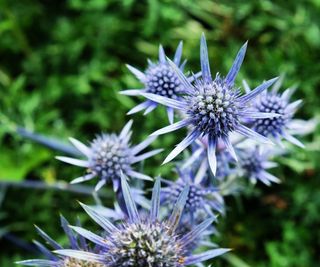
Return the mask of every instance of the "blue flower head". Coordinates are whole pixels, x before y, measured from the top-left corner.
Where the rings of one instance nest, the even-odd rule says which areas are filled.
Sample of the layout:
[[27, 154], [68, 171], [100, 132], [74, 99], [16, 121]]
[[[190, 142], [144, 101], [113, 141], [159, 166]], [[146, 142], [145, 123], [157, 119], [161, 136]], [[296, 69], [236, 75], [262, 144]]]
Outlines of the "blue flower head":
[[235, 87], [234, 82], [244, 58], [247, 46], [246, 42], [238, 53], [234, 62], [227, 76], [223, 77], [218, 74], [212, 79], [209, 64], [207, 47], [205, 37], [202, 34], [200, 51], [202, 79], [195, 79], [195, 83], [192, 85], [182, 72], [178, 69], [174, 63], [170, 63], [178, 76], [185, 90], [184, 97], [177, 100], [149, 93], [142, 93], [142, 95], [154, 101], [179, 110], [185, 113], [187, 117], [180, 121], [157, 131], [152, 135], [158, 135], [170, 132], [185, 127], [190, 127], [191, 130], [185, 139], [180, 143], [176, 147], [167, 157], [163, 163], [169, 162], [200, 137], [204, 137], [208, 138], [207, 156], [211, 170], [215, 175], [217, 169], [216, 148], [219, 142], [223, 142], [226, 148], [235, 160], [236, 154], [230, 140], [230, 133], [235, 132], [261, 142], [270, 143], [268, 139], [244, 125], [243, 121], [247, 119], [275, 117], [279, 115], [274, 113], [253, 111], [250, 108], [249, 102], [261, 93], [275, 82], [277, 78], [265, 82], [249, 93], [241, 95], [239, 89]]
[[[121, 94], [133, 96], [140, 96], [142, 92], [150, 93], [166, 97], [172, 99], [178, 99], [183, 90], [183, 87], [177, 75], [172, 69], [168, 63], [166, 57], [163, 47], [160, 44], [159, 49], [159, 61], [155, 63], [149, 60], [148, 68], [144, 73], [133, 67], [127, 64], [128, 69], [143, 83], [145, 88], [141, 89], [133, 89], [129, 90], [121, 91]], [[144, 115], [145, 115], [154, 110], [159, 104], [149, 99], [135, 107], [128, 112], [129, 115], [140, 111], [145, 109]], [[182, 48], [183, 45], [181, 41], [177, 48], [174, 58], [174, 62], [178, 67], [183, 72], [186, 61], [181, 64]], [[173, 123], [174, 115], [174, 111], [172, 107], [167, 107], [167, 112], [170, 123]]]
[[[73, 258], [66, 256], [58, 255], [54, 253], [38, 241], [33, 241], [41, 253], [47, 259], [34, 259], [17, 262], [17, 264], [28, 266], [53, 267], [105, 267], [105, 265], [98, 263], [92, 263], [84, 260]], [[63, 229], [69, 240], [69, 248], [71, 249], [94, 252], [99, 252], [99, 246], [97, 246], [93, 249], [89, 249], [89, 245], [86, 241], [82, 236], [78, 235], [70, 228], [67, 220], [61, 215], [61, 224]], [[50, 245], [52, 249], [57, 250], [63, 249], [63, 247], [44, 232], [40, 228], [36, 227], [37, 230], [41, 237]]]
[[184, 216], [188, 217], [189, 221], [191, 220], [193, 222], [197, 221], [198, 216], [201, 212], [207, 215], [214, 216], [215, 212], [224, 213], [224, 202], [222, 197], [219, 193], [219, 189], [209, 185], [203, 186], [202, 181], [202, 177], [196, 180], [196, 176], [195, 176], [193, 171], [189, 169], [177, 169], [179, 177], [177, 181], [173, 182], [168, 180], [163, 180], [168, 186], [163, 189], [161, 197], [163, 203], [170, 204], [175, 203], [181, 193], [186, 186], [189, 186], [189, 193], [187, 198], [185, 207], [184, 212]]
[[143, 267], [147, 266], [156, 267], [182, 267], [196, 264], [223, 254], [229, 249], [214, 249], [198, 254], [192, 256], [186, 248], [190, 243], [201, 235], [212, 223], [214, 219], [210, 218], [197, 225], [188, 233], [182, 236], [177, 234], [177, 229], [187, 198], [189, 191], [188, 187], [185, 188], [178, 199], [171, 215], [167, 220], [162, 221], [159, 219], [160, 199], [160, 178], [156, 180], [152, 196], [150, 213], [144, 219], [140, 214], [137, 209], [125, 176], [121, 176], [121, 181], [122, 189], [127, 208], [128, 218], [118, 225], [111, 223], [106, 217], [102, 216], [97, 212], [84, 205], [83, 206], [89, 215], [105, 230], [105, 234], [101, 236], [79, 227], [72, 227], [76, 232], [103, 248], [99, 254], [76, 250], [58, 250], [57, 253], [65, 256], [99, 263], [109, 267]]
[[132, 120], [131, 119], [125, 126], [119, 135], [113, 134], [103, 134], [99, 135], [87, 146], [76, 139], [70, 138], [71, 143], [88, 159], [84, 160], [60, 156], [56, 158], [64, 162], [74, 165], [87, 168], [88, 174], [75, 179], [70, 183], [78, 183], [90, 180], [98, 176], [100, 179], [95, 188], [96, 192], [98, 190], [109, 181], [113, 181], [113, 186], [115, 191], [119, 190], [120, 174], [122, 172], [129, 176], [146, 180], [152, 180], [152, 178], [144, 174], [135, 171], [132, 167], [133, 164], [144, 160], [162, 151], [162, 149], [157, 149], [142, 154], [138, 154], [155, 140], [155, 138], [148, 138], [140, 144], [133, 146], [130, 144]]
[[[253, 105], [255, 112], [272, 112], [282, 115], [278, 117], [268, 118], [256, 118], [253, 122], [253, 127], [255, 131], [262, 135], [266, 137], [272, 137], [277, 143], [281, 144], [281, 139], [283, 138], [292, 143], [300, 147], [305, 147], [300, 141], [290, 134], [290, 130], [295, 128], [293, 125], [293, 117], [298, 108], [301, 106], [302, 100], [297, 100], [291, 103], [289, 102], [290, 98], [294, 91], [294, 88], [289, 88], [281, 94], [278, 91], [282, 84], [283, 80], [283, 76], [274, 85], [271, 91], [265, 91], [254, 101]], [[248, 93], [251, 91], [247, 83], [244, 80], [244, 87]]]
[[268, 169], [276, 167], [278, 165], [275, 163], [268, 160], [272, 151], [268, 150], [263, 151], [260, 147], [254, 147], [256, 148], [251, 148], [239, 151], [239, 164], [241, 169], [243, 173], [243, 176], [249, 178], [252, 183], [256, 183], [258, 180], [267, 185], [270, 186], [272, 182], [276, 183], [280, 183], [279, 179], [268, 172], [267, 171]]

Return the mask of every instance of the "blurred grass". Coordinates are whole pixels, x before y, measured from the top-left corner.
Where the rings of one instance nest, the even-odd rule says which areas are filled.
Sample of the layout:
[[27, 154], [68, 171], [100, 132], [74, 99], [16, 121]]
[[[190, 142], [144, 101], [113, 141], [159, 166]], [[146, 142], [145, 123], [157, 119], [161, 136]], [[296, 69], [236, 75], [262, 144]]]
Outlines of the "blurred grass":
[[[201, 32], [206, 32], [212, 71], [226, 73], [239, 48], [245, 41], [250, 40], [247, 55], [237, 80], [239, 87], [241, 79], [245, 78], [254, 86], [281, 73], [286, 72], [285, 86], [300, 84], [294, 97], [304, 99], [304, 104], [297, 115], [301, 118], [320, 117], [320, 101], [318, 95], [320, 84], [320, 20], [320, 0], [283, 1], [229, 0], [225, 1], [191, 0], [170, 1], [104, 0], [37, 1], [31, 0], [12, 1], [0, 0], [0, 140], [1, 144], [0, 165], [0, 179], [16, 181], [25, 179], [42, 180], [51, 183], [61, 179], [68, 180], [80, 174], [75, 168], [65, 168], [53, 159], [54, 153], [11, 134], [15, 123], [36, 131], [65, 140], [70, 136], [89, 141], [94, 134], [103, 131], [119, 131], [127, 119], [125, 113], [140, 101], [117, 94], [120, 89], [137, 88], [141, 86], [125, 67], [125, 62], [142, 69], [146, 67], [146, 58], [156, 59], [159, 42], [163, 44], [170, 57], [180, 40], [184, 41], [184, 55], [188, 60], [187, 69], [199, 71], [199, 40]], [[221, 221], [221, 245], [234, 248], [234, 253], [251, 266], [265, 267], [318, 266], [319, 260], [320, 238], [318, 229], [320, 204], [319, 190], [320, 130], [318, 126], [317, 131], [303, 140], [307, 145], [305, 151], [294, 147], [291, 156], [279, 160], [283, 166], [276, 173], [285, 183], [267, 189], [262, 187], [255, 194], [246, 196], [237, 201], [229, 199], [230, 211], [227, 218]], [[1, 228], [7, 225], [13, 235], [27, 241], [36, 238], [33, 223], [37, 224], [59, 239], [58, 218], [59, 211], [70, 216], [70, 221], [80, 211], [75, 200], [80, 198], [90, 203], [91, 198], [48, 191], [7, 188], [1, 211]], [[141, 140], [151, 132], [167, 124], [167, 118], [163, 109], [159, 108], [146, 118], [139, 114], [134, 116], [134, 142]], [[165, 147], [166, 151], [148, 162], [146, 172], [150, 174], [170, 174], [170, 166], [159, 167], [164, 155], [178, 140], [178, 135], [167, 135], [156, 140], [154, 147]], [[0, 266], [13, 266], [13, 260], [30, 257], [30, 253], [3, 238], [0, 242], [1, 247]], [[241, 266], [237, 260], [215, 262], [215, 266]]]

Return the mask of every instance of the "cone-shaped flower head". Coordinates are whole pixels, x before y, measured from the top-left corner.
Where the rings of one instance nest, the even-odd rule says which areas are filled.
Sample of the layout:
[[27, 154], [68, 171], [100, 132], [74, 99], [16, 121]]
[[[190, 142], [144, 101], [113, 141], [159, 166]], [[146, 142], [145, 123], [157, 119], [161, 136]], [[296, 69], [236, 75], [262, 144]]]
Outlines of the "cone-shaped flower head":
[[247, 44], [244, 44], [238, 53], [232, 67], [226, 77], [222, 77], [218, 74], [212, 79], [209, 64], [207, 47], [205, 37], [206, 36], [202, 35], [200, 52], [201, 58], [201, 63], [202, 79], [196, 79], [193, 86], [174, 63], [170, 63], [173, 68], [176, 72], [184, 86], [186, 92], [183, 98], [176, 100], [149, 93], [142, 93], [142, 95], [154, 101], [179, 110], [186, 114], [186, 118], [176, 123], [156, 131], [153, 135], [157, 135], [167, 133], [185, 127], [191, 128], [190, 132], [184, 140], [169, 154], [164, 163], [169, 162], [187, 147], [200, 137], [208, 137], [208, 145], [207, 154], [211, 170], [215, 175], [217, 166], [216, 161], [216, 147], [219, 141], [222, 141], [229, 152], [236, 159], [235, 152], [229, 138], [231, 132], [236, 132], [250, 138], [267, 143], [271, 142], [263, 136], [255, 132], [244, 125], [243, 121], [247, 119], [275, 117], [279, 115], [268, 112], [252, 112], [248, 103], [258, 95], [274, 83], [276, 79], [272, 79], [262, 84], [248, 94], [241, 95], [239, 90], [235, 87], [234, 82], [245, 55]]
[[[56, 254], [51, 251], [42, 244], [36, 241], [34, 241], [35, 244], [46, 259], [39, 259], [25, 260], [16, 263], [26, 266], [52, 267], [107, 267], [104, 265], [99, 263], [93, 262], [89, 262], [85, 260], [78, 259]], [[88, 251], [89, 246], [86, 241], [83, 237], [76, 234], [70, 229], [69, 224], [65, 218], [61, 215], [61, 224], [63, 229], [69, 240], [69, 248], [79, 250]], [[39, 228], [37, 226], [36, 228], [41, 237], [50, 245], [52, 249], [56, 250], [63, 249], [61, 245], [55, 241]], [[95, 251], [96, 252], [100, 251], [98, 246], [94, 250], [90, 250], [91, 252]]]
[[169, 218], [164, 221], [159, 221], [160, 197], [160, 179], [158, 178], [153, 189], [150, 214], [145, 219], [140, 215], [133, 200], [129, 186], [126, 181], [126, 177], [122, 176], [121, 180], [122, 190], [126, 204], [127, 210], [128, 218], [119, 225], [115, 225], [95, 211], [84, 205], [83, 206], [87, 212], [106, 232], [106, 236], [100, 236], [82, 228], [77, 227], [73, 227], [77, 232], [98, 245], [103, 247], [102, 252], [98, 254], [91, 253], [74, 250], [58, 250], [56, 252], [62, 255], [100, 263], [110, 267], [144, 267], [148, 266], [153, 267], [181, 267], [199, 263], [206, 260], [216, 257], [228, 251], [228, 249], [214, 249], [192, 256], [186, 248], [190, 243], [205, 231], [207, 227], [211, 225], [213, 219], [208, 219], [197, 226], [190, 232], [182, 236], [177, 234], [176, 230], [178, 226], [187, 198], [189, 191], [188, 187], [185, 188], [179, 197]]
[[264, 151], [258, 147], [253, 149], [251, 148], [239, 151], [240, 158], [239, 156], [239, 164], [243, 172], [243, 176], [249, 178], [252, 183], [257, 183], [255, 182], [260, 181], [265, 184], [269, 186], [272, 182], [276, 183], [280, 183], [280, 180], [278, 178], [267, 172], [268, 169], [273, 168], [277, 166], [277, 164], [268, 160], [270, 156], [271, 151], [266, 150]]
[[[253, 127], [255, 131], [262, 135], [266, 137], [272, 137], [279, 143], [281, 143], [281, 137], [292, 143], [303, 148], [305, 146], [297, 139], [290, 134], [290, 130], [294, 130], [294, 122], [293, 117], [295, 113], [300, 106], [303, 100], [297, 100], [291, 103], [289, 102], [290, 98], [294, 91], [294, 88], [289, 88], [281, 94], [278, 91], [282, 84], [283, 80], [283, 76], [277, 83], [275, 83], [270, 92], [264, 91], [254, 102], [254, 107], [256, 112], [273, 112], [282, 115], [278, 117], [255, 119], [253, 123]], [[249, 94], [251, 90], [245, 81], [244, 86]], [[301, 126], [303, 127], [303, 122]]]
[[[150, 93], [166, 97], [172, 99], [178, 99], [183, 90], [183, 87], [176, 73], [172, 69], [168, 63], [166, 57], [163, 47], [160, 44], [159, 49], [159, 61], [155, 63], [148, 61], [149, 65], [147, 69], [144, 73], [133, 67], [127, 64], [128, 69], [143, 83], [145, 88], [141, 89], [133, 89], [129, 90], [121, 91], [121, 94], [133, 96], [140, 96], [142, 92]], [[128, 112], [128, 114], [132, 114], [140, 111], [145, 110], [144, 114], [146, 115], [157, 107], [158, 103], [148, 99], [144, 102], [135, 107]], [[178, 67], [183, 72], [186, 61], [181, 64], [180, 65], [182, 53], [182, 42], [180, 42], [177, 48], [173, 61]], [[174, 112], [172, 107], [167, 107], [167, 112], [170, 123], [173, 123], [174, 116]]]
[[70, 138], [70, 140], [75, 147], [88, 159], [86, 160], [77, 159], [66, 157], [55, 157], [58, 159], [67, 163], [87, 168], [88, 174], [75, 179], [70, 183], [77, 183], [90, 180], [96, 177], [100, 178], [95, 190], [99, 190], [106, 182], [111, 181], [113, 182], [114, 190], [117, 191], [119, 187], [120, 179], [120, 173], [122, 172], [129, 176], [141, 179], [152, 180], [150, 177], [144, 174], [134, 171], [132, 167], [133, 164], [144, 160], [162, 151], [162, 149], [157, 149], [142, 154], [138, 154], [155, 140], [155, 138], [148, 138], [141, 143], [135, 146], [131, 146], [130, 143], [132, 120], [125, 125], [125, 126], [119, 135], [113, 134], [103, 134], [98, 136], [87, 146], [76, 139]]
[[174, 182], [167, 180], [163, 180], [168, 186], [162, 190], [161, 198], [163, 203], [169, 204], [175, 203], [179, 196], [182, 192], [186, 186], [189, 186], [189, 193], [187, 197], [184, 213], [184, 216], [186, 216], [193, 221], [197, 215], [198, 212], [202, 212], [210, 216], [214, 216], [214, 212], [218, 211], [219, 213], [223, 213], [224, 207], [223, 198], [219, 195], [218, 188], [213, 187], [208, 185], [204, 186], [202, 184], [202, 179], [195, 180], [196, 177], [191, 169], [177, 169], [179, 176], [178, 180]]

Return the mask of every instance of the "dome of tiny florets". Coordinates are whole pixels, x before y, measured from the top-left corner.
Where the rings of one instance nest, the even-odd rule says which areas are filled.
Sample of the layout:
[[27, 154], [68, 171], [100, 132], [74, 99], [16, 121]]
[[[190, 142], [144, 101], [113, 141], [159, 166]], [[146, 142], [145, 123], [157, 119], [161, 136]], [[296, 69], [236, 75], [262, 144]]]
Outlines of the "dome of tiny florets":
[[254, 123], [254, 127], [255, 131], [262, 135], [266, 137], [270, 135], [276, 136], [282, 133], [282, 131], [286, 126], [288, 121], [290, 120], [291, 116], [290, 114], [286, 114], [285, 109], [288, 104], [286, 100], [282, 99], [280, 95], [274, 94], [266, 94], [257, 101], [255, 105], [256, 109], [260, 112], [271, 113], [276, 113], [282, 116], [277, 117], [261, 119], [257, 119]]
[[176, 99], [181, 91], [182, 86], [180, 81], [176, 74], [168, 64], [161, 63], [157, 64], [153, 64], [147, 69], [146, 74], [146, 84], [147, 92], [159, 95], [170, 98]]
[[154, 267], [184, 267], [184, 257], [185, 253], [178, 241], [178, 236], [173, 232], [170, 229], [165, 223], [158, 222], [154, 223], [142, 222], [140, 223], [125, 224], [122, 229], [112, 234], [108, 239], [110, 242], [105, 256], [107, 267], [135, 267], [139, 266]]
[[260, 172], [263, 168], [261, 159], [255, 156], [255, 154], [247, 153], [249, 154], [243, 154], [240, 159], [240, 164], [244, 171], [245, 171], [246, 175], [251, 176], [252, 174], [256, 174]]
[[257, 147], [254, 149], [246, 149], [239, 152], [240, 156], [239, 161], [239, 166], [242, 170], [242, 174], [248, 178], [249, 178], [252, 183], [256, 183], [256, 181], [260, 181], [266, 185], [270, 185], [273, 183], [280, 183], [281, 181], [275, 176], [268, 172], [268, 170], [277, 166], [274, 162], [269, 161], [270, 156], [273, 151], [267, 150], [262, 150]]
[[106, 180], [120, 178], [121, 171], [124, 173], [130, 169], [130, 159], [131, 155], [128, 143], [124, 139], [120, 139], [117, 135], [111, 134], [112, 135], [103, 134], [94, 139], [91, 144], [91, 148], [92, 154], [89, 160], [90, 164], [90, 171], [98, 174], [101, 178]]
[[[186, 202], [185, 209], [186, 212], [191, 212], [195, 211], [200, 208], [203, 208], [203, 201], [207, 194], [209, 194], [209, 191], [205, 190], [198, 186], [194, 184], [190, 184], [190, 187], [187, 200]], [[163, 198], [166, 202], [171, 203], [175, 203], [178, 197], [181, 193], [186, 185], [187, 184], [180, 181], [177, 181], [177, 182], [171, 185], [163, 190]]]
[[106, 266], [99, 263], [85, 261], [73, 258], [67, 258], [61, 263], [62, 264], [57, 266], [60, 267], [106, 267]]
[[238, 113], [240, 108], [235, 101], [238, 95], [238, 90], [235, 90], [228, 85], [224, 80], [217, 76], [215, 80], [209, 83], [199, 82], [196, 86], [196, 93], [188, 97], [189, 103], [189, 108], [187, 112], [190, 117], [193, 121], [194, 126], [198, 128], [202, 133], [212, 135], [218, 138], [227, 135], [229, 132], [234, 130], [239, 123]]

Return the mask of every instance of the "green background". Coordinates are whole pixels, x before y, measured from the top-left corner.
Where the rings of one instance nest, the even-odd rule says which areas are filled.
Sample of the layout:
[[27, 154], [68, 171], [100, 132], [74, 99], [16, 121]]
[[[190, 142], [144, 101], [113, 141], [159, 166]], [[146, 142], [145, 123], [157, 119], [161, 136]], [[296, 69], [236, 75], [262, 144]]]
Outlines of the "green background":
[[[38, 238], [32, 224], [37, 224], [55, 238], [63, 243], [65, 239], [59, 226], [59, 212], [63, 214], [73, 223], [78, 214], [87, 226], [92, 224], [80, 209], [77, 200], [93, 204], [92, 196], [50, 189], [59, 181], [68, 181], [81, 174], [78, 168], [68, 167], [54, 159], [56, 153], [14, 134], [15, 125], [19, 124], [29, 129], [66, 141], [70, 135], [82, 140], [89, 140], [102, 131], [119, 131], [127, 120], [126, 112], [142, 100], [119, 95], [118, 90], [129, 88], [140, 88], [141, 84], [126, 69], [125, 62], [144, 70], [147, 65], [146, 58], [156, 60], [159, 43], [163, 44], [168, 55], [172, 56], [179, 41], [184, 40], [183, 57], [188, 59], [187, 70], [199, 71], [199, 41], [201, 33], [205, 32], [207, 39], [212, 72], [227, 73], [238, 50], [245, 41], [249, 40], [247, 55], [237, 80], [239, 87], [244, 77], [253, 86], [282, 73], [286, 73], [284, 88], [298, 83], [298, 88], [293, 98], [305, 100], [296, 117], [307, 119], [320, 116], [320, 29], [320, 0], [298, 1], [236, 1], [182, 0], [178, 1], [96, 0], [44, 1], [28, 0], [10, 1], [0, 0], [0, 178], [1, 182], [0, 201], [0, 267], [14, 266], [13, 261], [33, 257], [30, 241]], [[249, 191], [239, 198], [227, 198], [228, 211], [226, 218], [221, 218], [219, 224], [220, 236], [216, 241], [219, 245], [235, 249], [229, 257], [213, 261], [214, 266], [259, 267], [308, 267], [319, 266], [320, 236], [320, 179], [319, 175], [320, 145], [320, 130], [318, 126], [317, 131], [301, 139], [307, 145], [305, 150], [290, 146], [291, 154], [277, 159], [281, 166], [272, 172], [284, 182], [270, 188], [260, 185], [253, 191]], [[164, 108], [159, 108], [145, 118], [142, 114], [134, 114], [134, 142], [142, 141], [149, 133], [168, 124]], [[151, 175], [164, 174], [170, 176], [170, 165], [159, 167], [164, 157], [184, 133], [162, 136], [151, 146], [166, 148], [165, 152], [146, 162], [145, 172]], [[102, 200], [105, 205], [111, 205], [112, 194], [108, 191], [102, 191]], [[45, 181], [46, 187], [37, 189], [28, 188], [29, 183]]]

